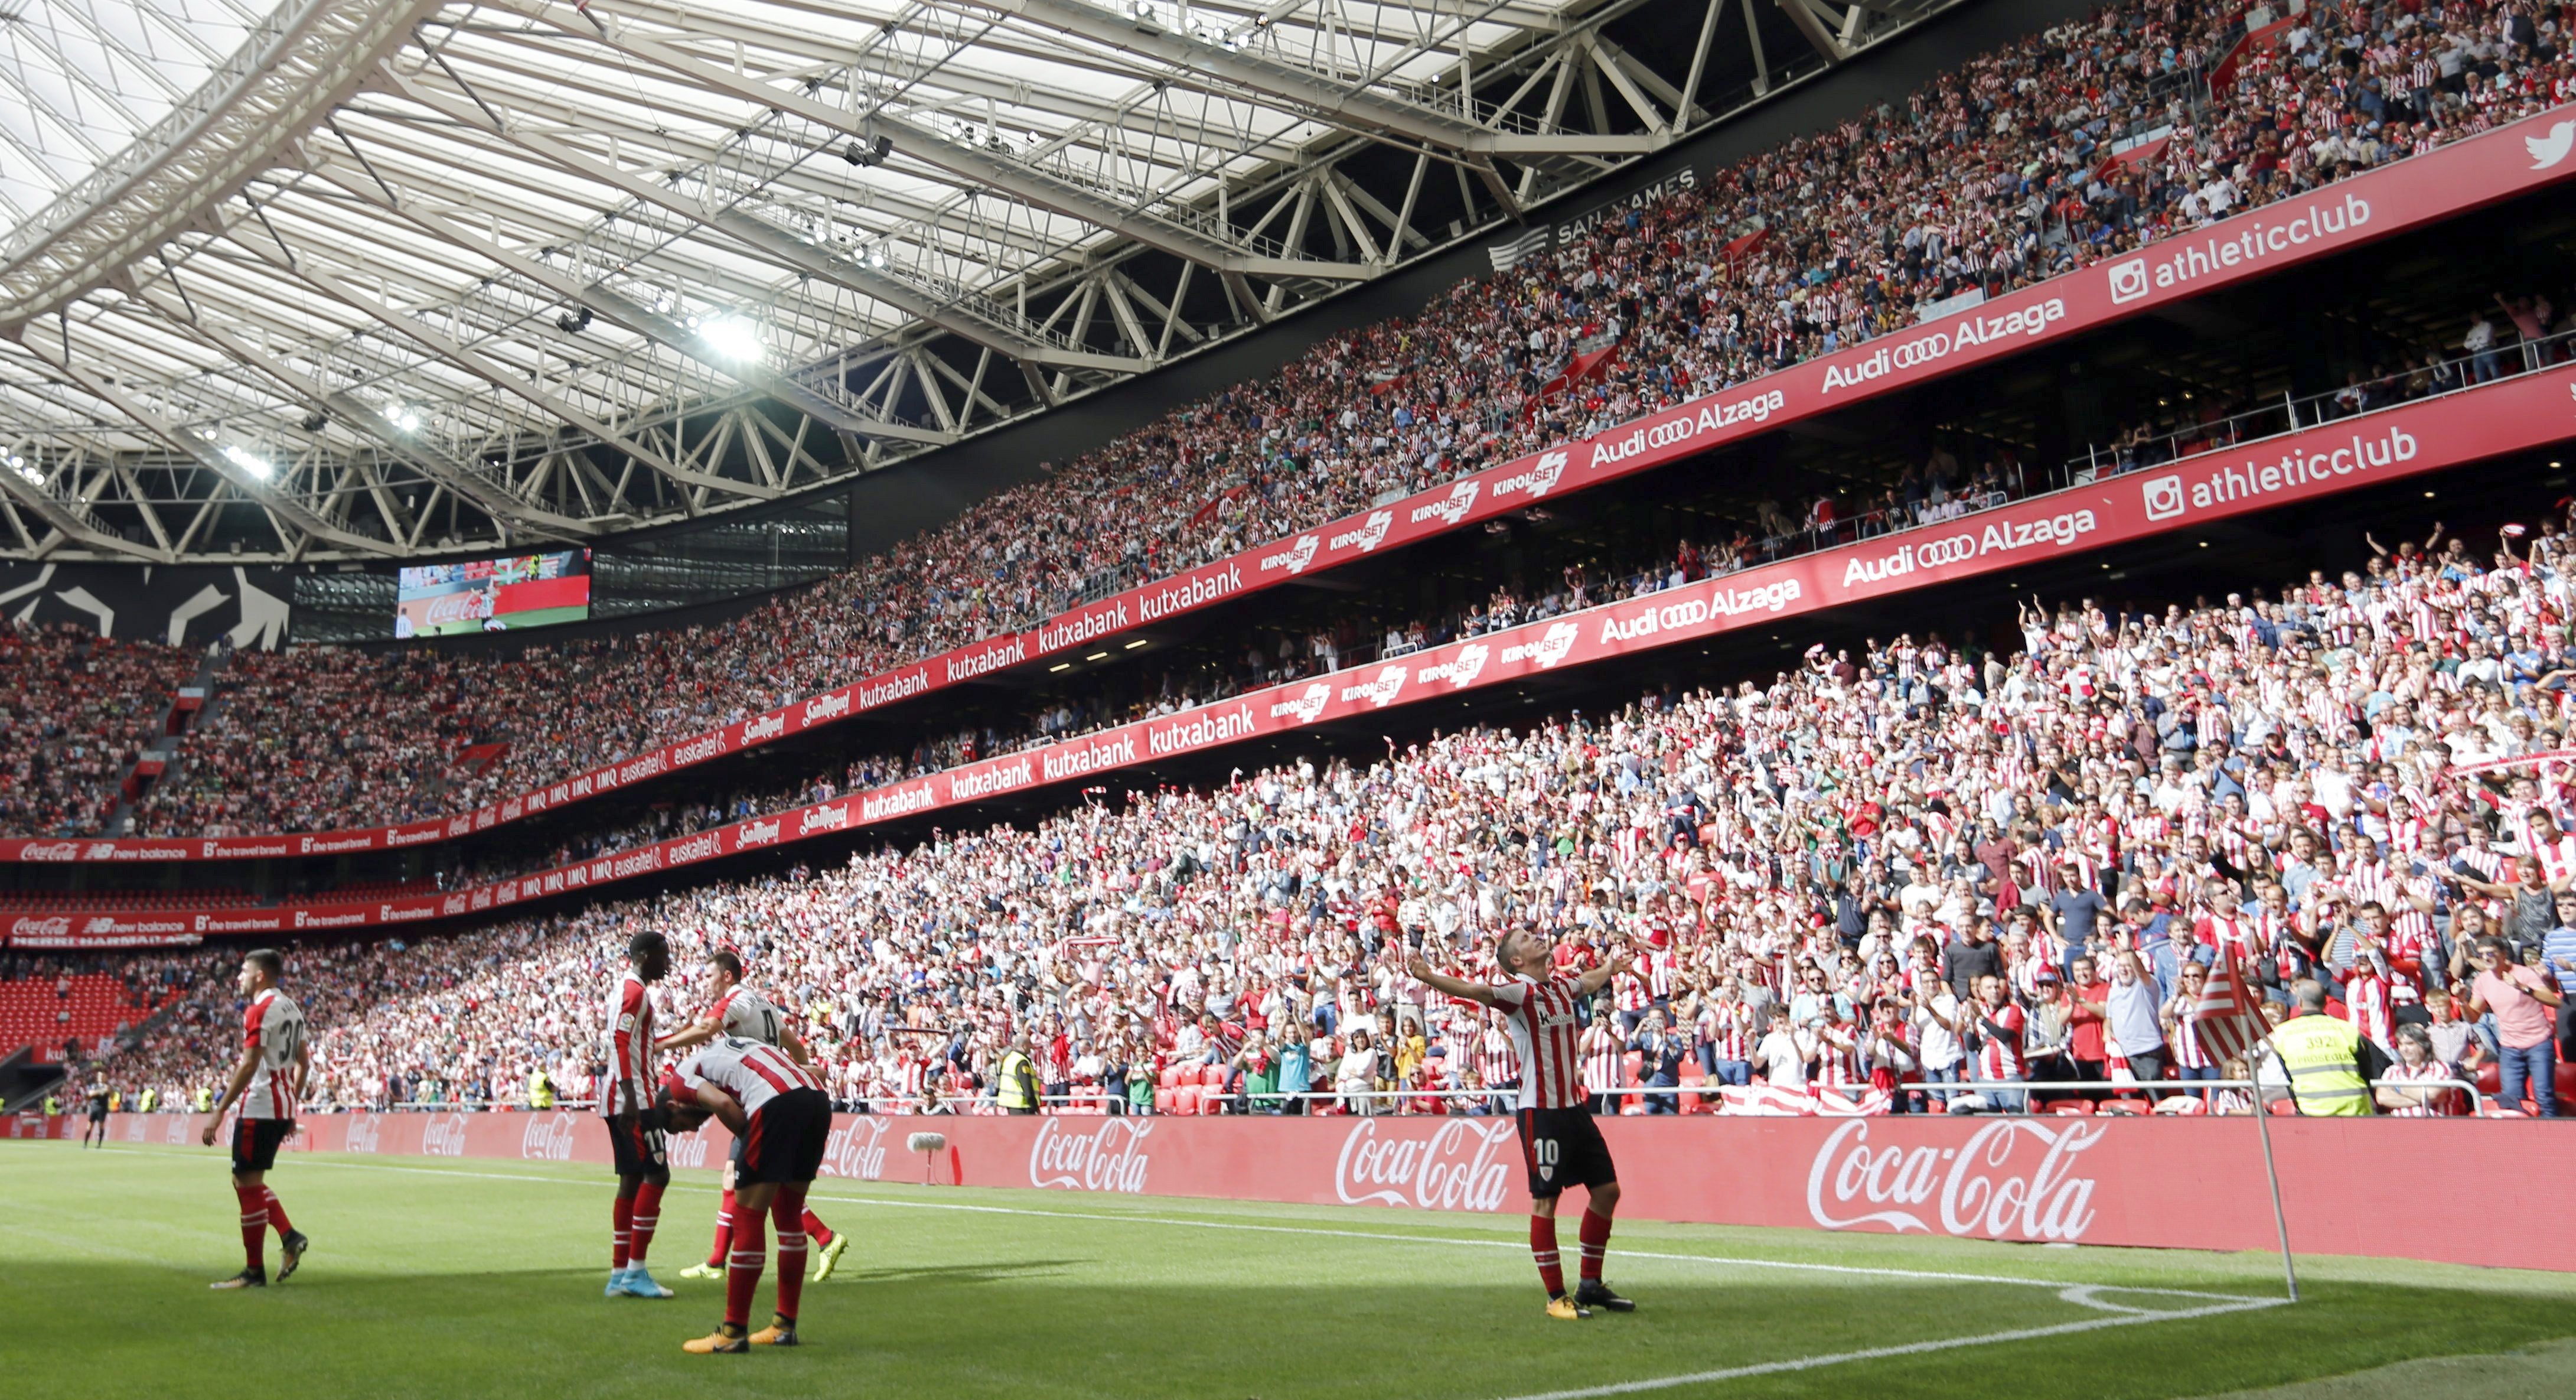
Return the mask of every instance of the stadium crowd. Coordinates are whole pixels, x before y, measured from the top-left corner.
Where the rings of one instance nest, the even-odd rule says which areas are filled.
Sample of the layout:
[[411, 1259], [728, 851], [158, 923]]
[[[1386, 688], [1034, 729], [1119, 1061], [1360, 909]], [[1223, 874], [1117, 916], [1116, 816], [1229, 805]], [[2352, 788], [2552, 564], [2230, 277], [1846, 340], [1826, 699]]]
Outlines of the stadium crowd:
[[[1323, 523], [1390, 491], [1418, 488], [1912, 324], [1921, 307], [1967, 291], [2000, 292], [2539, 110], [2576, 92], [2563, 15], [2553, 7], [2385, 0], [2318, 5], [2240, 55], [2241, 9], [2211, 0], [2129, 0], [1973, 60], [1907, 98], [1730, 166], [1508, 270], [1462, 283], [1421, 312], [1328, 339], [1276, 373], [1191, 404], [809, 590], [732, 623], [489, 657], [246, 656], [205, 755], [143, 804], [141, 831], [219, 835], [374, 824], [449, 813], [993, 634], [1024, 628], [1079, 601]], [[1774, 507], [1755, 511], [1767, 552], [1811, 527]], [[1612, 352], [1581, 377], [1565, 373], [1584, 346]], [[1916, 486], [1936, 501], [1966, 483], [1927, 478]], [[2490, 324], [2483, 350], [2499, 354], [2511, 337]], [[457, 751], [501, 745], [460, 766]]]
[[[1817, 650], [1767, 684], [1649, 696], [1615, 713], [1440, 735], [1367, 764], [1288, 762], [1205, 792], [1167, 787], [816, 869], [521, 920], [451, 937], [308, 943], [291, 950], [290, 979], [314, 1026], [323, 1101], [508, 1102], [535, 1069], [572, 1086], [594, 1069], [602, 998], [633, 930], [658, 928], [676, 944], [675, 1013], [704, 1004], [702, 955], [733, 947], [775, 1001], [805, 1014], [837, 1099], [887, 1110], [976, 1094], [1005, 1045], [1025, 1034], [1048, 1089], [1146, 1105], [1165, 1066], [1222, 1066], [1233, 1107], [1286, 1108], [1300, 1092], [1357, 1112], [1387, 1108], [1387, 1089], [1422, 1091], [1407, 1111], [1478, 1111], [1513, 1070], [1501, 1029], [1407, 977], [1404, 951], [1490, 974], [1491, 934], [1523, 921], [1556, 935], [1563, 965], [1619, 965], [1582, 1038], [1592, 1084], [1609, 1092], [1629, 1065], [1652, 1087], [1752, 1083], [1853, 1096], [1917, 1081], [2241, 1077], [2196, 1040], [2192, 1004], [2209, 966], [2229, 952], [2274, 1007], [2303, 979], [2417, 1078], [2498, 1068], [2502, 1101], [2554, 1114], [2553, 1073], [2576, 1028], [2557, 990], [2576, 982], [2576, 667], [2568, 653], [2576, 540], [2565, 517], [2504, 530], [2488, 552], [2438, 528], [2278, 590], [2116, 612], [2091, 600], [2025, 608], [2012, 655], [1906, 634], [1852, 652]], [[211, 1078], [230, 1054], [230, 996], [212, 950], [186, 1003], [98, 1073], [172, 1097]], [[2395, 1112], [2460, 1111], [2458, 1093], [2392, 1090]], [[1937, 1094], [1895, 1093], [1897, 1107], [1931, 1108]]]
[[84, 835], [96, 833], [116, 805], [118, 784], [156, 732], [155, 723], [197, 669], [198, 657], [183, 649], [103, 638], [77, 625], [0, 621], [0, 831], [31, 835]]

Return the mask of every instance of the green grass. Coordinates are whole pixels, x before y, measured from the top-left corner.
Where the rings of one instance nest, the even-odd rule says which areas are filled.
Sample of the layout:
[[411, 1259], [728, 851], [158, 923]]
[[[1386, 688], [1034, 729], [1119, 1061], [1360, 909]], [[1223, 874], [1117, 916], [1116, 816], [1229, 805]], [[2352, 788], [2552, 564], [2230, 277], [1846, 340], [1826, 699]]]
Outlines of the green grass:
[[[2495, 1354], [2576, 1333], [2576, 1277], [2341, 1259], [2304, 1260], [2305, 1303], [2139, 1323], [2061, 1295], [2071, 1285], [2196, 1291], [2090, 1294], [2129, 1307], [2173, 1312], [2277, 1295], [2278, 1261], [2264, 1256], [2056, 1248], [1624, 1222], [1614, 1243], [1610, 1281], [1642, 1301], [1638, 1314], [1567, 1325], [1544, 1320], [1519, 1218], [821, 1182], [815, 1209], [854, 1240], [841, 1277], [806, 1289], [802, 1351], [697, 1359], [677, 1349], [719, 1316], [722, 1285], [673, 1278], [708, 1246], [714, 1174], [682, 1173], [665, 1204], [654, 1265], [681, 1296], [668, 1302], [603, 1299], [609, 1189], [598, 1168], [291, 1155], [271, 1179], [315, 1249], [294, 1281], [256, 1294], [211, 1293], [203, 1285], [239, 1267], [235, 1208], [217, 1152], [0, 1142], [0, 1316], [0, 1393], [17, 1400], [59, 1396], [616, 1397], [663, 1394], [720, 1373], [736, 1396], [1071, 1397], [1519, 1397], [1949, 1341], [1945, 1348], [1676, 1385], [1650, 1395], [2160, 1399], [2283, 1385], [2424, 1358]], [[1995, 1339], [2077, 1323], [2082, 1332]]]

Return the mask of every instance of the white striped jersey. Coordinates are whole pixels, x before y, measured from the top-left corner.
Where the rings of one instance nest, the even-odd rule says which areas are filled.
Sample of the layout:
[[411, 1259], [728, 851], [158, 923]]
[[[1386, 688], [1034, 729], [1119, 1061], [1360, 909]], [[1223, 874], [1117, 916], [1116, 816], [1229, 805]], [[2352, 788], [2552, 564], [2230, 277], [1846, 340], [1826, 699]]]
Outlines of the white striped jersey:
[[1586, 1101], [1579, 1053], [1574, 978], [1557, 978], [1541, 981], [1523, 974], [1490, 988], [1496, 1008], [1503, 1013], [1521, 1066], [1518, 1107], [1555, 1109], [1581, 1107]]
[[735, 1099], [748, 1117], [776, 1096], [797, 1088], [822, 1089], [818, 1079], [776, 1047], [740, 1037], [727, 1036], [712, 1041], [694, 1051], [679, 1065], [676, 1073], [693, 1088], [711, 1084]]
[[784, 1015], [757, 991], [743, 985], [738, 985], [724, 994], [711, 1013], [723, 1034], [774, 1045], [781, 1045], [780, 1030], [784, 1022]]
[[293, 1067], [305, 1035], [304, 1016], [297, 1004], [273, 987], [255, 996], [245, 1017], [245, 1047], [257, 1052], [253, 1073], [241, 1101], [241, 1118], [291, 1120], [297, 1115]]
[[607, 1116], [647, 1110], [653, 1101], [655, 1009], [646, 984], [632, 969], [624, 972], [606, 1003], [607, 1075], [600, 1096], [600, 1111]]

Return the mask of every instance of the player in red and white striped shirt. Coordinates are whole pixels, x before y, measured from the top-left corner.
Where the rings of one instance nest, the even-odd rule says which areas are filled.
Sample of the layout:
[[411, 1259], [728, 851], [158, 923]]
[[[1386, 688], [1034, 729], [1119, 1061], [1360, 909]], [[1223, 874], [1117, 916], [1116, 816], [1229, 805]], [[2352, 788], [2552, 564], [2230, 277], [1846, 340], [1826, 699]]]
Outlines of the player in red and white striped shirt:
[[[816, 1076], [778, 1047], [730, 1035], [716, 1039], [688, 1056], [660, 1085], [656, 1109], [674, 1131], [692, 1131], [712, 1114], [744, 1144], [737, 1171], [737, 1211], [730, 1251], [725, 1315], [715, 1333], [686, 1342], [684, 1349], [695, 1354], [743, 1352], [760, 1345], [797, 1346], [796, 1322], [805, 1265], [804, 1200], [825, 1153], [832, 1124], [831, 1104]], [[758, 1333], [747, 1332], [749, 1308], [767, 1259], [764, 1225], [774, 1215], [780, 1252], [776, 1304], [771, 1324]]]
[[294, 1132], [296, 1104], [312, 1069], [301, 1008], [278, 988], [285, 967], [280, 953], [262, 948], [245, 955], [236, 983], [249, 1004], [245, 1018], [243, 1053], [201, 1136], [203, 1144], [213, 1146], [225, 1111], [238, 1100], [240, 1107], [232, 1141], [232, 1169], [246, 1262], [242, 1273], [211, 1285], [218, 1290], [266, 1287], [264, 1248], [266, 1231], [273, 1225], [280, 1235], [282, 1260], [278, 1278], [281, 1283], [296, 1270], [307, 1247], [307, 1237], [293, 1229], [275, 1193], [264, 1184], [279, 1147]]
[[[809, 1071], [815, 1070], [812, 1057], [789, 1018], [757, 991], [743, 984], [742, 962], [733, 951], [721, 948], [708, 958], [709, 977], [718, 994], [714, 1005], [698, 1022], [659, 1041], [657, 1049], [676, 1051], [692, 1048], [723, 1036], [735, 1036], [778, 1047]], [[681, 1278], [724, 1278], [736, 1205], [735, 1183], [743, 1143], [737, 1138], [728, 1156], [711, 1254], [705, 1263], [682, 1270]], [[817, 1249], [811, 1281], [828, 1279], [849, 1243], [808, 1210], [800, 1224]]]
[[[1517, 1117], [1531, 1196], [1531, 1249], [1548, 1297], [1548, 1316], [1568, 1320], [1588, 1317], [1593, 1307], [1629, 1312], [1635, 1305], [1606, 1287], [1600, 1275], [1619, 1192], [1615, 1168], [1588, 1106], [1578, 1045], [1579, 1004], [1591, 998], [1613, 974], [1612, 959], [1577, 976], [1556, 976], [1550, 968], [1550, 940], [1533, 928], [1513, 927], [1498, 937], [1494, 956], [1508, 980], [1498, 984], [1472, 983], [1438, 973], [1417, 953], [1408, 962], [1409, 973], [1430, 988], [1501, 1011], [1522, 1066]], [[1580, 1229], [1582, 1253], [1580, 1286], [1572, 1296], [1565, 1291], [1556, 1235], [1557, 1198], [1568, 1183], [1585, 1186], [1589, 1200]]]
[[669, 1298], [673, 1293], [652, 1280], [644, 1259], [658, 1221], [658, 1207], [669, 1180], [662, 1127], [652, 1112], [654, 1089], [655, 1008], [648, 987], [667, 976], [670, 961], [667, 943], [662, 934], [648, 930], [636, 933], [628, 943], [628, 970], [622, 974], [606, 1003], [603, 1054], [606, 1071], [599, 1104], [609, 1128], [618, 1192], [613, 1209], [612, 1270], [605, 1295]]

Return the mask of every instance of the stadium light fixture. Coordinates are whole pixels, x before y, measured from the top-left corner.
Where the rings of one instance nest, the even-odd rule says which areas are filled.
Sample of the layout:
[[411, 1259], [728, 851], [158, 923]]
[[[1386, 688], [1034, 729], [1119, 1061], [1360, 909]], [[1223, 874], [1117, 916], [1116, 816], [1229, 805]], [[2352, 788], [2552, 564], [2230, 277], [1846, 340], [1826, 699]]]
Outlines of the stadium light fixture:
[[423, 420], [418, 410], [404, 403], [397, 402], [388, 409], [387, 417], [397, 429], [405, 433], [416, 432], [420, 427]]
[[224, 458], [255, 478], [264, 481], [271, 479], [274, 474], [274, 466], [266, 459], [238, 444], [230, 444], [221, 449]]
[[1138, 638], [1127, 642], [1124, 649], [1136, 649], [1148, 645], [1150, 639]]
[[1098, 661], [1107, 659], [1110, 654], [1108, 651], [1104, 650], [1086, 655], [1083, 660], [1090, 661]]
[[736, 361], [757, 361], [764, 356], [757, 326], [745, 319], [734, 316], [719, 316], [702, 321], [697, 327], [701, 340], [720, 357]]
[[6, 466], [30, 484], [43, 485], [43, 478], [41, 472], [28, 464], [24, 456], [11, 452], [5, 459]]

